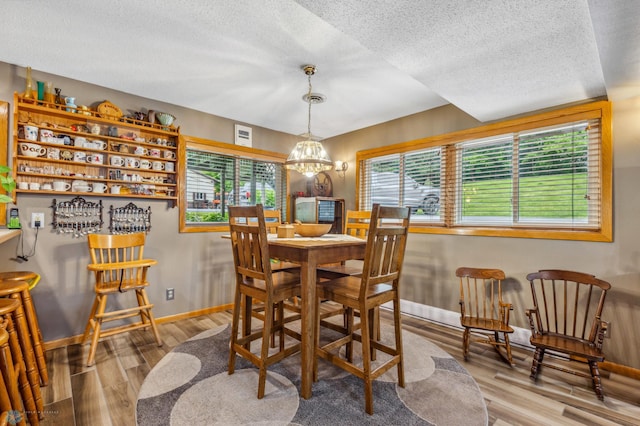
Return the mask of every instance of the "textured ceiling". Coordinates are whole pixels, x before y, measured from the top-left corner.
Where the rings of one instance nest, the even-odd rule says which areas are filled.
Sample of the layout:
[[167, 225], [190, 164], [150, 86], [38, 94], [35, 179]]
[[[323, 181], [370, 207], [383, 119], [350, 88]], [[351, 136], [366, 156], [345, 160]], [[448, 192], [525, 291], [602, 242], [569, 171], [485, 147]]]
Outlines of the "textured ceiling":
[[330, 137], [450, 103], [483, 122], [603, 95], [613, 100], [640, 95], [640, 1], [634, 0], [448, 0], [214, 0], [149, 0], [143, 1], [105, 0], [2, 0], [0, 7], [0, 61], [51, 73], [292, 134], [307, 132], [307, 104], [301, 99], [307, 90], [307, 79], [300, 66], [314, 63], [319, 70], [312, 79], [313, 91], [326, 95], [326, 103], [312, 106], [311, 132], [320, 137]]

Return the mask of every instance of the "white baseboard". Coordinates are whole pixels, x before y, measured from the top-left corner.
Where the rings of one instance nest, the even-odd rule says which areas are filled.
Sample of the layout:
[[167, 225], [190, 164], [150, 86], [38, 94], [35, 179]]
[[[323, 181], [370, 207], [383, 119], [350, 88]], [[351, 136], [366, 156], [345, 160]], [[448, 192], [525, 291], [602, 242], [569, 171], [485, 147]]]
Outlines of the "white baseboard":
[[[460, 313], [418, 303], [401, 299], [401, 313], [432, 321], [456, 328], [463, 329], [460, 325]], [[510, 342], [516, 345], [534, 348], [529, 344], [530, 330], [512, 326], [514, 332], [510, 337]], [[382, 306], [392, 310], [392, 304], [390, 302]]]

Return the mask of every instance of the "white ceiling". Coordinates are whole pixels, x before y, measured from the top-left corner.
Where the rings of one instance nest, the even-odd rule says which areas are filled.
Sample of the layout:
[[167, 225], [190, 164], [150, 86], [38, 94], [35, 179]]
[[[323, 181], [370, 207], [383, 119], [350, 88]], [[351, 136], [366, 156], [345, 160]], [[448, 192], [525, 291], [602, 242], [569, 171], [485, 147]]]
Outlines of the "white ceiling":
[[2, 0], [0, 7], [0, 61], [15, 64], [170, 103], [243, 122], [293, 134], [307, 132], [307, 104], [301, 99], [307, 90], [307, 78], [300, 66], [311, 63], [319, 68], [312, 80], [313, 91], [327, 96], [326, 103], [312, 106], [311, 132], [323, 139], [450, 103], [483, 122], [544, 108], [601, 96], [614, 100], [640, 95], [640, 0], [389, 0], [108, 0]]

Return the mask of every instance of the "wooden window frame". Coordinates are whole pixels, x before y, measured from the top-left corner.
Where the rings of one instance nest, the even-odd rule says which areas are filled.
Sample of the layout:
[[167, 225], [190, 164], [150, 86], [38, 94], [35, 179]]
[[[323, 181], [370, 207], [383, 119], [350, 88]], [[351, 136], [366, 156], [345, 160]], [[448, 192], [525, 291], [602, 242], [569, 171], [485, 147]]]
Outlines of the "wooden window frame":
[[[187, 166], [186, 162], [188, 149], [192, 149], [212, 152], [233, 157], [284, 164], [288, 155], [279, 153], [204, 139], [192, 136], [180, 135], [181, 139], [179, 156], [180, 166], [179, 168], [180, 172], [178, 190], [179, 188], [179, 233], [186, 233], [209, 232], [225, 232], [229, 230], [228, 223], [224, 222], [208, 224], [195, 224], [186, 222], [187, 200], [186, 193], [187, 179], [186, 181]], [[289, 171], [284, 174], [286, 181], [286, 193], [282, 195], [284, 196], [288, 204], [289, 182]]]
[[599, 229], [570, 229], [535, 227], [517, 227], [488, 225], [478, 226], [455, 225], [453, 221], [456, 200], [455, 193], [455, 182], [450, 181], [456, 174], [450, 172], [456, 168], [455, 155], [447, 155], [445, 166], [448, 171], [444, 173], [445, 179], [441, 187], [441, 209], [443, 213], [444, 223], [413, 223], [409, 231], [414, 233], [504, 237], [609, 242], [613, 242], [613, 199], [612, 130], [611, 103], [607, 101], [597, 101], [478, 127], [357, 152], [356, 157], [356, 205], [359, 205], [360, 188], [363, 170], [363, 165], [366, 160], [393, 154], [406, 153], [432, 147], [441, 146], [444, 152], [453, 151], [455, 144], [466, 141], [485, 138], [507, 133], [519, 132], [583, 120], [596, 118], [600, 119], [601, 140], [600, 152], [601, 172], [600, 207], [601, 225]]

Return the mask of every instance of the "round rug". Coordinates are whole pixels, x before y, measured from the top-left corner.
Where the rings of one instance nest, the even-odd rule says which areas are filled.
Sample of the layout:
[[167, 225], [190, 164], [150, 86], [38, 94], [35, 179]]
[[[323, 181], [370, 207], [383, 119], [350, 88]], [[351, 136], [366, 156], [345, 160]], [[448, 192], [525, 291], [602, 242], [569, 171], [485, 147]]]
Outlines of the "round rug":
[[[405, 388], [397, 386], [397, 369], [393, 368], [374, 382], [374, 416], [367, 415], [364, 410], [364, 384], [360, 379], [323, 361], [319, 365], [319, 380], [313, 384], [313, 396], [307, 400], [299, 398], [300, 378], [300, 355], [294, 355], [269, 368], [264, 399], [257, 400], [258, 369], [239, 356], [236, 360], [236, 369], [233, 375], [227, 374], [229, 348], [230, 326], [225, 325], [202, 333], [177, 346], [158, 363], [146, 377], [139, 393], [136, 410], [137, 424], [141, 426], [158, 425], [234, 425], [249, 424], [272, 425], [354, 425], [358, 424], [447, 425], [488, 425], [488, 415], [483, 397], [474, 379], [454, 358], [426, 339], [408, 331], [402, 331], [405, 362]], [[382, 333], [383, 339], [393, 331], [383, 324]], [[361, 349], [355, 344], [354, 354]]]

